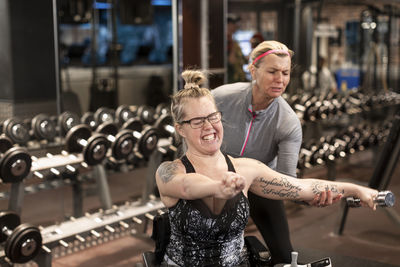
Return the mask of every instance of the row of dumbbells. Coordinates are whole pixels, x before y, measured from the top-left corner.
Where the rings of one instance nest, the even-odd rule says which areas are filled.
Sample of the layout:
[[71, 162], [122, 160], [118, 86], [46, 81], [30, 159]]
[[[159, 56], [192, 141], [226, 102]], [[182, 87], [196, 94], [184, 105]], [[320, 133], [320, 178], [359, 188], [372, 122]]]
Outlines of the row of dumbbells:
[[[66, 146], [66, 150], [63, 150], [65, 158], [64, 162], [74, 162], [72, 156], [76, 157], [74, 153], [81, 153], [84, 163], [91, 166], [101, 164], [109, 156], [117, 160], [121, 160], [128, 157], [131, 153], [142, 159], [149, 156], [150, 153], [157, 148], [158, 139], [158, 135], [154, 128], [148, 128], [140, 132], [128, 130], [123, 130], [114, 135], [110, 134], [93, 133], [87, 125], [79, 124], [70, 129], [65, 138]], [[35, 175], [42, 179], [44, 175], [39, 170], [48, 169], [55, 175], [60, 175], [59, 170], [47, 162], [55, 161], [55, 156], [48, 153], [45, 157], [37, 158], [33, 156], [25, 147], [14, 145], [10, 139], [3, 134], [0, 138], [0, 177], [3, 183], [14, 183], [22, 181], [32, 170]], [[73, 174], [77, 168], [70, 164], [64, 164], [63, 168]], [[41, 161], [41, 159], [45, 158], [45, 161]], [[41, 166], [37, 166], [44, 162]], [[48, 168], [42, 166], [49, 166]]]
[[[107, 108], [100, 108], [94, 112], [86, 112], [81, 118], [75, 113], [67, 110], [58, 116], [50, 116], [46, 114], [39, 114], [30, 119], [23, 120], [17, 117], [13, 117], [6, 120], [1, 124], [1, 131], [15, 143], [26, 146], [29, 141], [43, 141], [52, 142], [58, 137], [63, 137], [74, 126], [81, 123], [86, 124], [93, 130], [94, 130], [103, 123], [112, 120], [123, 128], [133, 127], [137, 124], [137, 128], [147, 124], [153, 124], [160, 114], [166, 113], [167, 109], [165, 104], [161, 104], [155, 109], [148, 106], [132, 106], [122, 105], [117, 108], [115, 112], [111, 109]], [[129, 125], [121, 126], [130, 119]]]
[[312, 141], [308, 144], [303, 144], [299, 154], [298, 169], [300, 170], [327, 163], [327, 162], [337, 160], [335, 159], [343, 158], [356, 152], [364, 150], [378, 145], [384, 143], [390, 131], [390, 123], [386, 123], [381, 126], [379, 125], [370, 126], [372, 125], [367, 125], [351, 126], [344, 130], [334, 135], [320, 138], [318, 141]]
[[[69, 129], [65, 137], [65, 148], [62, 152], [66, 158], [76, 158], [74, 153], [81, 153], [85, 165], [95, 165], [103, 163], [105, 159], [114, 163], [113, 166], [117, 163], [134, 163], [149, 157], [153, 151], [157, 149], [162, 153], [174, 157], [177, 148], [172, 139], [165, 139], [165, 138], [174, 136], [174, 129], [172, 125], [172, 119], [170, 115], [166, 113], [159, 117], [153, 126], [145, 126], [141, 131], [137, 131], [135, 124], [127, 124], [126, 128], [120, 129], [112, 121], [103, 123], [93, 132], [89, 126], [85, 124], [78, 124]], [[5, 135], [1, 135], [0, 138], [0, 176], [3, 182], [19, 182], [26, 177], [31, 170], [31, 166], [34, 165], [34, 169], [41, 169], [37, 166], [43, 162], [30, 155], [29, 151], [23, 147], [14, 145], [11, 139]], [[67, 172], [67, 174], [74, 174], [77, 168], [69, 164], [63, 165], [63, 172]], [[60, 175], [60, 171], [56, 168], [50, 167], [46, 169], [53, 175]], [[48, 153], [47, 154], [44, 162], [52, 161], [54, 156]], [[34, 171], [35, 175], [40, 178], [44, 176], [40, 171]], [[167, 141], [159, 144], [160, 137]], [[143, 126], [144, 125], [140, 125], [140, 130]], [[74, 162], [74, 159], [68, 161]], [[131, 125], [132, 128], [127, 127]]]
[[93, 130], [103, 123], [111, 121], [115, 123], [120, 127], [124, 127], [123, 125], [127, 123], [132, 124], [138, 122], [142, 125], [150, 125], [154, 124], [157, 119], [163, 114], [170, 113], [169, 110], [168, 104], [162, 103], [155, 108], [145, 105], [141, 106], [131, 105], [120, 105], [116, 110], [109, 108], [103, 107], [96, 110], [96, 112], [88, 112], [84, 113], [80, 121], [90, 126]]
[[294, 95], [287, 99], [288, 103], [293, 109], [301, 120], [303, 122], [321, 120], [344, 114], [354, 114], [367, 111], [375, 110], [384, 107], [400, 104], [400, 94], [392, 92], [383, 93], [376, 95], [366, 95], [359, 92], [350, 92], [348, 94], [330, 93], [325, 96], [319, 96], [307, 94], [299, 95]]
[[87, 213], [84, 217], [78, 218], [71, 217], [69, 221], [66, 221], [61, 224], [47, 227], [37, 227], [28, 223], [22, 223], [19, 215], [13, 211], [0, 211], [0, 243], [4, 250], [7, 261], [11, 266], [15, 263], [26, 263], [34, 259], [41, 250], [53, 256], [52, 249], [59, 247], [70, 250], [72, 252], [81, 247], [85, 248], [89, 247], [98, 240], [104, 242], [128, 234], [133, 227], [139, 225], [145, 225], [144, 219], [153, 220], [155, 211], [161, 213], [163, 206], [161, 202], [153, 200], [152, 205], [145, 206], [127, 202], [124, 206], [115, 206], [111, 209], [106, 211], [102, 211], [92, 214]]

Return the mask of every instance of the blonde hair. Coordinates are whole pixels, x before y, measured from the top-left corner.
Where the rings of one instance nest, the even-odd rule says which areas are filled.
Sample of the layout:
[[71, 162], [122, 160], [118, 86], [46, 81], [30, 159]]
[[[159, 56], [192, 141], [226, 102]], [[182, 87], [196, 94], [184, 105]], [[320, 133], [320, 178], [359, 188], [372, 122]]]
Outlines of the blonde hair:
[[193, 98], [200, 98], [205, 96], [210, 98], [211, 101], [215, 104], [214, 99], [209, 89], [199, 87], [203, 84], [207, 82], [207, 78], [204, 72], [197, 70], [185, 70], [181, 75], [185, 82], [184, 88], [171, 97], [172, 98], [171, 105], [171, 112], [174, 122], [177, 123], [181, 122], [185, 115], [185, 111], [184, 107], [187, 100]]
[[[262, 42], [255, 48], [254, 48], [249, 57], [252, 63], [258, 56], [270, 50], [282, 50], [286, 51], [290, 54], [291, 58], [294, 54], [295, 53], [291, 50], [284, 44], [277, 41], [269, 40], [271, 41], [266, 41]], [[263, 59], [262, 57], [261, 59], [257, 61], [254, 65], [250, 63], [248, 67], [249, 71], [252, 66], [258, 68]], [[281, 56], [288, 56], [287, 53], [281, 52], [277, 52], [273, 54], [275, 54]]]
[[[185, 105], [188, 99], [196, 98], [207, 97], [213, 102], [216, 107], [215, 101], [209, 89], [199, 87], [203, 84], [207, 82], [207, 78], [205, 73], [201, 71], [197, 70], [185, 70], [181, 75], [185, 82], [184, 89], [179, 91], [171, 97], [171, 114], [173, 119], [174, 125], [181, 122], [185, 116]], [[175, 133], [175, 137], [178, 143], [182, 142], [182, 146], [179, 147], [178, 155], [182, 155], [186, 152], [187, 148], [186, 143], [176, 130]]]

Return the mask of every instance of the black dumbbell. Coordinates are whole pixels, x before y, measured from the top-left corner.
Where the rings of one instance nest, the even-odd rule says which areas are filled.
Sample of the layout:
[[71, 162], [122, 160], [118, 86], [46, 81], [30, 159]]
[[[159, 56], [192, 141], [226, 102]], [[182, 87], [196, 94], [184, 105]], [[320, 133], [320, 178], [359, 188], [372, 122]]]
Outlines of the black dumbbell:
[[157, 147], [159, 136], [157, 129], [153, 127], [149, 126], [147, 126], [140, 132], [135, 130], [131, 130], [131, 133], [136, 140], [136, 145], [137, 151], [142, 155], [140, 156], [148, 157]]
[[29, 141], [30, 137], [29, 133], [29, 129], [25, 123], [20, 119], [16, 117], [14, 117], [7, 119], [3, 124], [3, 133], [12, 140], [13, 143], [24, 145]]
[[166, 114], [170, 113], [170, 105], [167, 103], [161, 103], [157, 105], [155, 111], [156, 115], [159, 117], [164, 114]]
[[5, 254], [8, 259], [13, 263], [25, 263], [35, 258], [42, 246], [42, 237], [39, 229], [31, 224], [21, 224], [19, 215], [14, 212], [10, 211], [4, 211], [0, 213], [0, 241], [1, 243], [5, 242], [4, 249]]
[[159, 134], [161, 138], [172, 138], [171, 144], [170, 148], [176, 152], [176, 148], [179, 144], [179, 142], [175, 133], [175, 129], [173, 125], [173, 121], [172, 117], [169, 113], [165, 113], [160, 116], [156, 121], [154, 125], [155, 128], [157, 129]]
[[111, 121], [114, 122], [114, 117], [115, 113], [113, 109], [112, 109], [104, 107], [97, 109], [94, 114], [95, 121], [97, 122], [97, 125], [99, 125], [105, 122]]
[[109, 144], [107, 139], [104, 135], [97, 133], [92, 134], [91, 130], [88, 125], [82, 124], [78, 124], [70, 129], [67, 134], [65, 138], [66, 142], [66, 147], [67, 151], [71, 153], [82, 152], [85, 162], [89, 165], [95, 165], [101, 163], [105, 159]]
[[111, 145], [111, 149], [112, 155], [116, 160], [126, 159], [133, 151], [134, 146], [136, 142], [136, 138], [132, 135], [132, 131], [127, 129], [119, 131], [117, 125], [112, 122], [105, 122], [98, 126], [96, 132], [104, 134]]
[[1, 180], [5, 183], [16, 183], [22, 181], [29, 173], [31, 168], [32, 160], [30, 155], [25, 148], [19, 147], [13, 147], [12, 141], [6, 136], [2, 135], [0, 138], [0, 151], [1, 155], [0, 162], [0, 176]]
[[115, 113], [116, 123], [117, 121], [118, 125], [121, 125], [130, 119], [136, 117], [137, 110], [137, 106], [131, 105], [121, 105], [116, 109]]
[[95, 130], [96, 129], [98, 125], [95, 119], [94, 114], [95, 113], [88, 111], [90, 112], [85, 112], [81, 118], [81, 123], [88, 125], [91, 129], [91, 130]]
[[[395, 203], [395, 195], [390, 191], [380, 191], [374, 201], [377, 205], [377, 206], [384, 207], [393, 207]], [[346, 204], [350, 207], [361, 207], [361, 200], [358, 198], [351, 197], [347, 197], [346, 200]]]
[[12, 148], [14, 144], [11, 139], [6, 136], [5, 134], [1, 134], [0, 137], [0, 153], [4, 153], [5, 152], [11, 148]]
[[63, 136], [73, 127], [79, 124], [80, 123], [80, 119], [78, 115], [76, 113], [68, 111], [66, 111], [59, 115], [58, 120], [59, 133]]
[[158, 118], [154, 124], [154, 127], [159, 131], [160, 137], [164, 137], [166, 138], [174, 135], [175, 133], [175, 129], [173, 125], [173, 120], [171, 115], [169, 114], [163, 114]]
[[55, 124], [48, 115], [44, 114], [37, 114], [31, 121], [31, 136], [32, 136], [37, 140], [42, 140], [53, 141], [57, 134], [56, 126]]
[[142, 105], [144, 106], [140, 106], [137, 111], [137, 115], [141, 120], [144, 124], [152, 125], [155, 121], [155, 109], [150, 106]]
[[158, 130], [156, 128], [149, 126], [144, 126], [143, 121], [137, 117], [131, 118], [126, 122], [122, 125], [121, 129], [127, 129], [132, 131], [133, 135], [137, 141], [137, 148], [139, 153], [146, 157], [150, 155], [157, 147], [159, 136]]
[[141, 132], [143, 129], [144, 125], [142, 121], [137, 117], [136, 117], [128, 119], [125, 123], [122, 124], [121, 129], [128, 129], [134, 131]]

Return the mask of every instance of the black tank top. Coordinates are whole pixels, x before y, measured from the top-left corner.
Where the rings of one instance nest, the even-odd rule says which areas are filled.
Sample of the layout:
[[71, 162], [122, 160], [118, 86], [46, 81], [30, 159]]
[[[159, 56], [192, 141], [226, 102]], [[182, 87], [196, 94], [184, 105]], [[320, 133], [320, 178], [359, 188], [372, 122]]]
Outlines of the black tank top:
[[[243, 234], [248, 221], [249, 213], [249, 202], [242, 192], [231, 199], [227, 200], [220, 214], [213, 214], [206, 204], [201, 199], [195, 200], [186, 200], [180, 199], [174, 207], [169, 208], [169, 217], [171, 225], [171, 232], [170, 241], [167, 247], [166, 253], [169, 259], [180, 266], [236, 266], [242, 263], [245, 259], [243, 251], [244, 243]], [[195, 173], [194, 167], [184, 155], [181, 160], [185, 167], [187, 173]], [[225, 156], [229, 171], [235, 172], [233, 165], [228, 156]]]

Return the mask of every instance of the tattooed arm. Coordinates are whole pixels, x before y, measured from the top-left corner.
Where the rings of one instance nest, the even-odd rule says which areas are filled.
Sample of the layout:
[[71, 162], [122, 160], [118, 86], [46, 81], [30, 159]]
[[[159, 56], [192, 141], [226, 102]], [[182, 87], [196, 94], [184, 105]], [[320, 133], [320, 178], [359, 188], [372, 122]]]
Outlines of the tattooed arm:
[[166, 206], [170, 206], [164, 201], [169, 199], [172, 204], [171, 207], [179, 199], [199, 199], [207, 197], [213, 197], [227, 199], [232, 197], [241, 191], [245, 185], [245, 181], [243, 177], [231, 172], [227, 172], [225, 176], [222, 180], [214, 180], [204, 175], [197, 173], [186, 173], [183, 164], [178, 160], [173, 161], [164, 161], [159, 167], [156, 173], [156, 182], [161, 196]]
[[256, 160], [242, 158], [244, 159], [236, 159], [238, 167], [237, 169], [240, 174], [250, 179], [251, 185], [249, 188], [250, 191], [262, 197], [273, 199], [285, 199], [301, 201], [309, 201], [314, 199], [314, 197], [324, 192], [331, 191], [334, 198], [335, 197], [341, 195], [344, 197], [353, 196], [360, 198], [363, 203], [373, 208], [375, 208], [373, 201], [378, 192], [376, 190], [350, 183], [337, 182], [318, 179], [298, 179], [290, 177], [272, 170], [262, 163]]

